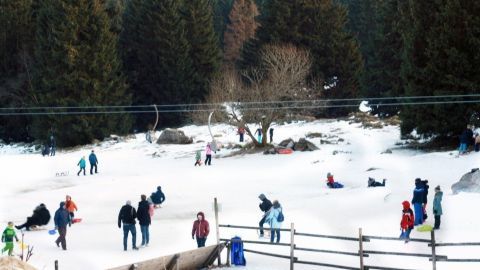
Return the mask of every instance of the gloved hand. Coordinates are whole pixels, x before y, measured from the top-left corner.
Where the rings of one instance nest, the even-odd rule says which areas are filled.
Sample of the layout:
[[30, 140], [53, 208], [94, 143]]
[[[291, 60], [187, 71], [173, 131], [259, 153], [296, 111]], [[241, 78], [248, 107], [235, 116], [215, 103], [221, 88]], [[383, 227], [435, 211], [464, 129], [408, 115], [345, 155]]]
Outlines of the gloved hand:
[[193, 241], [195, 239], [193, 234], [192, 237]]
[[121, 224], [119, 222], [118, 224], [118, 228], [121, 228]]

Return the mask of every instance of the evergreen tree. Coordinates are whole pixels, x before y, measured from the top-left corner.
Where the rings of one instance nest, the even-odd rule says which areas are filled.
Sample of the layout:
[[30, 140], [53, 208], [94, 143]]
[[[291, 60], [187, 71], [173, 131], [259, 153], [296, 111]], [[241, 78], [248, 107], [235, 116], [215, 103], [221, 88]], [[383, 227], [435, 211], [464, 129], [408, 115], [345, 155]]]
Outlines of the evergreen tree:
[[[355, 39], [346, 31], [345, 26], [347, 22], [347, 12], [346, 8], [331, 0], [296, 0], [292, 1], [282, 0], [274, 0], [266, 2], [265, 6], [266, 14], [260, 15], [260, 26], [257, 32], [256, 38], [246, 45], [243, 53], [242, 66], [258, 65], [256, 54], [261, 46], [270, 43], [292, 43], [298, 46], [308, 48], [312, 54], [313, 62], [311, 80], [317, 82], [321, 89], [321, 94], [330, 98], [345, 98], [357, 96], [359, 88], [359, 78], [362, 67], [362, 59]], [[329, 113], [346, 113], [347, 109], [332, 109]]]
[[224, 36], [225, 40], [224, 59], [225, 63], [232, 66], [240, 58], [240, 54], [245, 42], [254, 37], [258, 24], [255, 18], [259, 15], [255, 2], [252, 0], [235, 0], [229, 16], [229, 25], [228, 25]]
[[191, 90], [190, 101], [196, 103], [204, 101], [209, 92], [211, 82], [214, 76], [218, 73], [221, 62], [221, 50], [218, 44], [213, 25], [213, 16], [212, 7], [208, 0], [197, 0], [195, 1], [186, 1], [184, 7], [184, 16], [186, 24], [186, 37], [189, 44], [189, 55], [192, 62], [193, 74], [193, 85], [194, 89]]
[[[115, 36], [111, 31], [111, 25], [101, 0], [78, 0], [72, 1], [46, 0], [41, 2], [38, 19], [36, 50], [35, 88], [33, 92], [35, 99], [31, 104], [37, 106], [83, 106], [106, 105], [130, 105], [130, 98], [124, 80], [120, 73], [120, 64], [117, 53], [117, 41]], [[35, 118], [33, 131], [37, 139], [46, 138], [52, 132], [56, 135], [58, 144], [62, 146], [68, 146], [89, 143], [94, 139], [101, 139], [113, 133], [125, 133], [129, 131], [130, 127], [129, 117], [122, 115], [51, 115]]]
[[218, 41], [220, 48], [224, 49], [224, 34], [227, 26], [229, 22], [228, 17], [232, 8], [234, 0], [210, 0], [211, 5], [213, 9], [213, 14], [214, 28]]

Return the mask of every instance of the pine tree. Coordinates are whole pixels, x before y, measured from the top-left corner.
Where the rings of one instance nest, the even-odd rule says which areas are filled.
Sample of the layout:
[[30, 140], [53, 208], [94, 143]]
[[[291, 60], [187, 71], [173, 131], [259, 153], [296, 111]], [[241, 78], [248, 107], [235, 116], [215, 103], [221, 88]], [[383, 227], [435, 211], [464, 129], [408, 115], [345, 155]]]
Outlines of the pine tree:
[[[130, 105], [130, 97], [126, 90], [126, 86], [120, 71], [120, 64], [117, 53], [117, 41], [115, 36], [111, 31], [109, 19], [100, 0], [80, 0], [72, 1], [44, 0], [41, 4], [38, 16], [37, 41], [36, 50], [35, 88], [33, 92], [35, 99], [33, 105], [38, 106], [82, 106], [105, 105]], [[130, 130], [129, 117], [122, 115], [63, 115], [50, 115], [35, 118], [33, 131], [37, 139], [47, 138], [51, 131], [56, 134], [58, 145], [67, 146], [89, 143], [94, 139], [101, 139], [113, 133], [123, 134]]]
[[[347, 21], [347, 12], [346, 8], [331, 0], [296, 0], [292, 1], [282, 0], [273, 0], [267, 2], [265, 7], [266, 13], [260, 16], [260, 25], [255, 39], [251, 40], [245, 47], [242, 54], [242, 67], [254, 65], [258, 65], [257, 58], [258, 48], [269, 43], [292, 43], [298, 46], [308, 48], [312, 54], [313, 62], [311, 80], [318, 82], [321, 88], [321, 94], [327, 97], [336, 98], [344, 98], [357, 96], [359, 89], [359, 78], [362, 67], [362, 59], [356, 41], [345, 29]], [[344, 113], [349, 110], [335, 109], [329, 113]]]
[[184, 15], [186, 30], [186, 36], [190, 50], [189, 55], [192, 62], [193, 73], [193, 88], [190, 98], [191, 102], [196, 103], [204, 101], [209, 92], [211, 82], [214, 76], [218, 73], [221, 62], [221, 50], [217, 41], [218, 39], [215, 33], [213, 25], [213, 16], [212, 7], [208, 0], [198, 0], [194, 1], [186, 1], [184, 5]]
[[220, 48], [224, 49], [224, 34], [227, 26], [229, 22], [228, 17], [232, 8], [234, 0], [210, 0], [210, 3], [213, 9], [213, 14], [214, 28], [218, 41]]
[[240, 59], [240, 54], [245, 42], [254, 37], [258, 25], [256, 18], [259, 14], [255, 2], [252, 0], [235, 0], [229, 16], [229, 24], [224, 35], [225, 48], [224, 51], [224, 62], [228, 65], [233, 65], [236, 61]]

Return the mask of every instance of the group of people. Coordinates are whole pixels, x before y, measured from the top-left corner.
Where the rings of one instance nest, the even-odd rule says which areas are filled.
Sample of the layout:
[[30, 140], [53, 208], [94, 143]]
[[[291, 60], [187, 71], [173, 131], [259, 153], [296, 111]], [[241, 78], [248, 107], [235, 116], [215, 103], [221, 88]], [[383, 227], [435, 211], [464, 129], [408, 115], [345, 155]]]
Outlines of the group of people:
[[[207, 143], [206, 148], [205, 147], [206, 156], [204, 164], [209, 166], [211, 165], [212, 155], [212, 147], [210, 143]], [[196, 152], [195, 159], [196, 162], [195, 162], [194, 166], [200, 166], [202, 165], [201, 150], [197, 150]]]
[[467, 126], [464, 130], [459, 137], [460, 144], [459, 149], [459, 155], [465, 154], [467, 153], [470, 146], [471, 145], [472, 145], [475, 152], [479, 152], [480, 150], [480, 134], [478, 133], [474, 133], [472, 129], [473, 129], [473, 126], [469, 125], [467, 125]]
[[[244, 136], [246, 132], [246, 130], [244, 127], [240, 127], [237, 129], [237, 133], [239, 136], [239, 142], [244, 142]], [[257, 138], [257, 140], [260, 144], [262, 142], [263, 132], [261, 128], [257, 128], [254, 134], [254, 137], [256, 134]], [[273, 142], [274, 128], [269, 128], [269, 135], [270, 143], [272, 143]]]
[[274, 200], [273, 203], [263, 194], [261, 194], [257, 197], [262, 201], [259, 205], [260, 209], [263, 213], [262, 217], [259, 223], [259, 236], [264, 238], [264, 231], [263, 226], [265, 223], [269, 224], [270, 230], [270, 242], [273, 243], [274, 241], [279, 244], [280, 240], [280, 229], [284, 219], [283, 211], [281, 206], [278, 200]]
[[[97, 174], [98, 172], [98, 160], [94, 150], [92, 150], [89, 156], [90, 170], [90, 174], [93, 175], [93, 173]], [[78, 171], [77, 176], [80, 176], [80, 174], [83, 170], [83, 175], [86, 175], [86, 161], [85, 156], [83, 156], [78, 163], [77, 166], [79, 166], [80, 170]]]
[[42, 150], [42, 156], [55, 156], [56, 152], [56, 141], [54, 136], [52, 134], [49, 139], [49, 142], [45, 143]]
[[[402, 218], [400, 224], [402, 234], [401, 232], [400, 238], [404, 239], [407, 243], [409, 240], [410, 234], [414, 227], [422, 225], [428, 217], [426, 209], [428, 200], [428, 191], [429, 189], [428, 180], [423, 180], [418, 177], [415, 181], [415, 188], [413, 192], [413, 197], [411, 202], [413, 205], [414, 210], [411, 209], [410, 201], [403, 201], [402, 204], [403, 208], [402, 213]], [[439, 185], [435, 189], [435, 193], [433, 203], [434, 224], [433, 229], [436, 230], [440, 229], [441, 219], [441, 215], [443, 215], [442, 203], [443, 193]]]

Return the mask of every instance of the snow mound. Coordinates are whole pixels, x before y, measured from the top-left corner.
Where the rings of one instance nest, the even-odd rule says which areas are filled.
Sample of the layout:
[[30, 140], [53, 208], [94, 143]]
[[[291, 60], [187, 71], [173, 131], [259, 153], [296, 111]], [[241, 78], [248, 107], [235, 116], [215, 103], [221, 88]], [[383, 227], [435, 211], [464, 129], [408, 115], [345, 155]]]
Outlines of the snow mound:
[[33, 267], [15, 257], [3, 257], [1, 258], [0, 259], [0, 270], [35, 270], [37, 269]]

